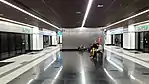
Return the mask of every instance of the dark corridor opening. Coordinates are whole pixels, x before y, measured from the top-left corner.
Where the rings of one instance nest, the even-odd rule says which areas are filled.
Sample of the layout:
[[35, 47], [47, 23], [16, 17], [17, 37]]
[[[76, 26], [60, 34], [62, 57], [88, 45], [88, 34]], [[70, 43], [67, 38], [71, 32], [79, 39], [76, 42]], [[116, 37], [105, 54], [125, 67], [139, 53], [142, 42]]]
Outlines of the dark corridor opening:
[[149, 32], [145, 31], [146, 32], [137, 32], [136, 35], [136, 48], [137, 50], [149, 53]]
[[114, 37], [115, 42], [115, 45], [121, 47], [123, 47], [123, 34], [115, 34], [115, 39]]

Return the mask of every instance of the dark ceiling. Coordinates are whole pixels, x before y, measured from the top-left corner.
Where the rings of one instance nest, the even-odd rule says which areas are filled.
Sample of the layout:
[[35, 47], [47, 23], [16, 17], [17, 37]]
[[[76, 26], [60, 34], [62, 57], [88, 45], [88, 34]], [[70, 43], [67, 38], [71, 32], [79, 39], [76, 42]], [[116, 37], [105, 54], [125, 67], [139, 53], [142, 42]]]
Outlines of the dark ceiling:
[[[53, 24], [63, 28], [71, 28], [80, 27], [82, 23], [88, 1], [89, 0], [6, 0], [30, 12], [47, 21], [53, 23]], [[107, 25], [125, 18], [140, 12], [149, 8], [149, 0], [93, 0], [93, 2], [90, 13], [89, 14], [86, 22], [85, 27], [95, 28], [98, 27], [102, 27]], [[1, 3], [0, 6], [0, 15], [3, 14], [2, 17], [6, 17], [12, 19], [29, 24], [34, 25], [45, 28], [53, 28], [48, 25], [32, 17], [27, 15], [8, 6]], [[149, 15], [145, 15], [143, 16], [139, 16], [140, 18], [131, 19], [130, 21], [124, 22], [127, 24], [128, 24], [132, 21], [133, 23], [142, 20], [146, 20], [146, 16], [148, 16]], [[96, 7], [99, 5], [103, 5], [103, 7]]]

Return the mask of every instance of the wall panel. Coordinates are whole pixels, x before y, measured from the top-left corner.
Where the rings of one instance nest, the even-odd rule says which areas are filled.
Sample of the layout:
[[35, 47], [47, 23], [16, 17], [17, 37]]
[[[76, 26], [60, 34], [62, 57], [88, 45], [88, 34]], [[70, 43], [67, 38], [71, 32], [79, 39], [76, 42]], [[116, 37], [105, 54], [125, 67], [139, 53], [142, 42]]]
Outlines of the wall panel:
[[87, 45], [91, 44], [96, 40], [98, 40], [96, 39], [100, 36], [103, 38], [102, 41], [104, 41], [103, 35], [104, 36], [103, 30], [102, 32], [100, 29], [94, 29], [96, 28], [93, 29], [89, 28], [91, 29], [87, 28], [82, 29], [78, 28], [75, 28], [77, 29], [64, 29], [63, 36], [63, 49], [74, 49], [81, 45], [89, 46]]

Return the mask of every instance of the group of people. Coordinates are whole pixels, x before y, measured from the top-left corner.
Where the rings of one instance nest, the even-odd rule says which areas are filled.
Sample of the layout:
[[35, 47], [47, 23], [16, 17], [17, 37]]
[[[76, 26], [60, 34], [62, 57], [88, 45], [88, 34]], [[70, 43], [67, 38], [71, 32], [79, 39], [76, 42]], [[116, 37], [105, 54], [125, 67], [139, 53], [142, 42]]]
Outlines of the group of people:
[[[91, 45], [89, 50], [91, 59], [97, 59], [97, 57], [99, 54], [101, 56], [103, 52], [103, 46], [102, 45], [98, 43], [95, 43]], [[97, 55], [97, 54], [98, 54], [98, 55]]]
[[[90, 45], [87, 49], [85, 46], [82, 45], [78, 47], [78, 49], [80, 52], [83, 52], [87, 50], [90, 53], [90, 58], [91, 60], [94, 60], [94, 61], [98, 59], [98, 57], [101, 58], [103, 54], [103, 47], [101, 43], [94, 42], [92, 45]], [[99, 60], [100, 60], [100, 59]], [[102, 60], [102, 59], [101, 60]]]
[[82, 45], [78, 47], [78, 50], [81, 51], [85, 51], [86, 50], [85, 46]]

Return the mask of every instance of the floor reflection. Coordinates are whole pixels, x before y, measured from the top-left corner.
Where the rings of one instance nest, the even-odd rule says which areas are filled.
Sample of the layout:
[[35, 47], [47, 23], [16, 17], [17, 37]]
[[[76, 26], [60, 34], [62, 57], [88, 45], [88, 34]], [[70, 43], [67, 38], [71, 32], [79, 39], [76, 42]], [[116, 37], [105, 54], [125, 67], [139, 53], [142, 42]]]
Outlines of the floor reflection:
[[86, 52], [82, 53], [78, 52], [74, 52], [70, 51], [72, 52], [58, 52], [57, 55], [56, 61], [50, 66], [42, 73], [40, 75], [35, 81], [30, 84], [148, 84], [148, 79], [149, 77], [147, 73], [149, 73], [149, 69], [146, 68], [128, 60], [118, 56], [112, 53], [105, 51], [103, 59], [103, 65], [100, 65], [100, 61], [95, 63], [90, 60], [89, 53]]

